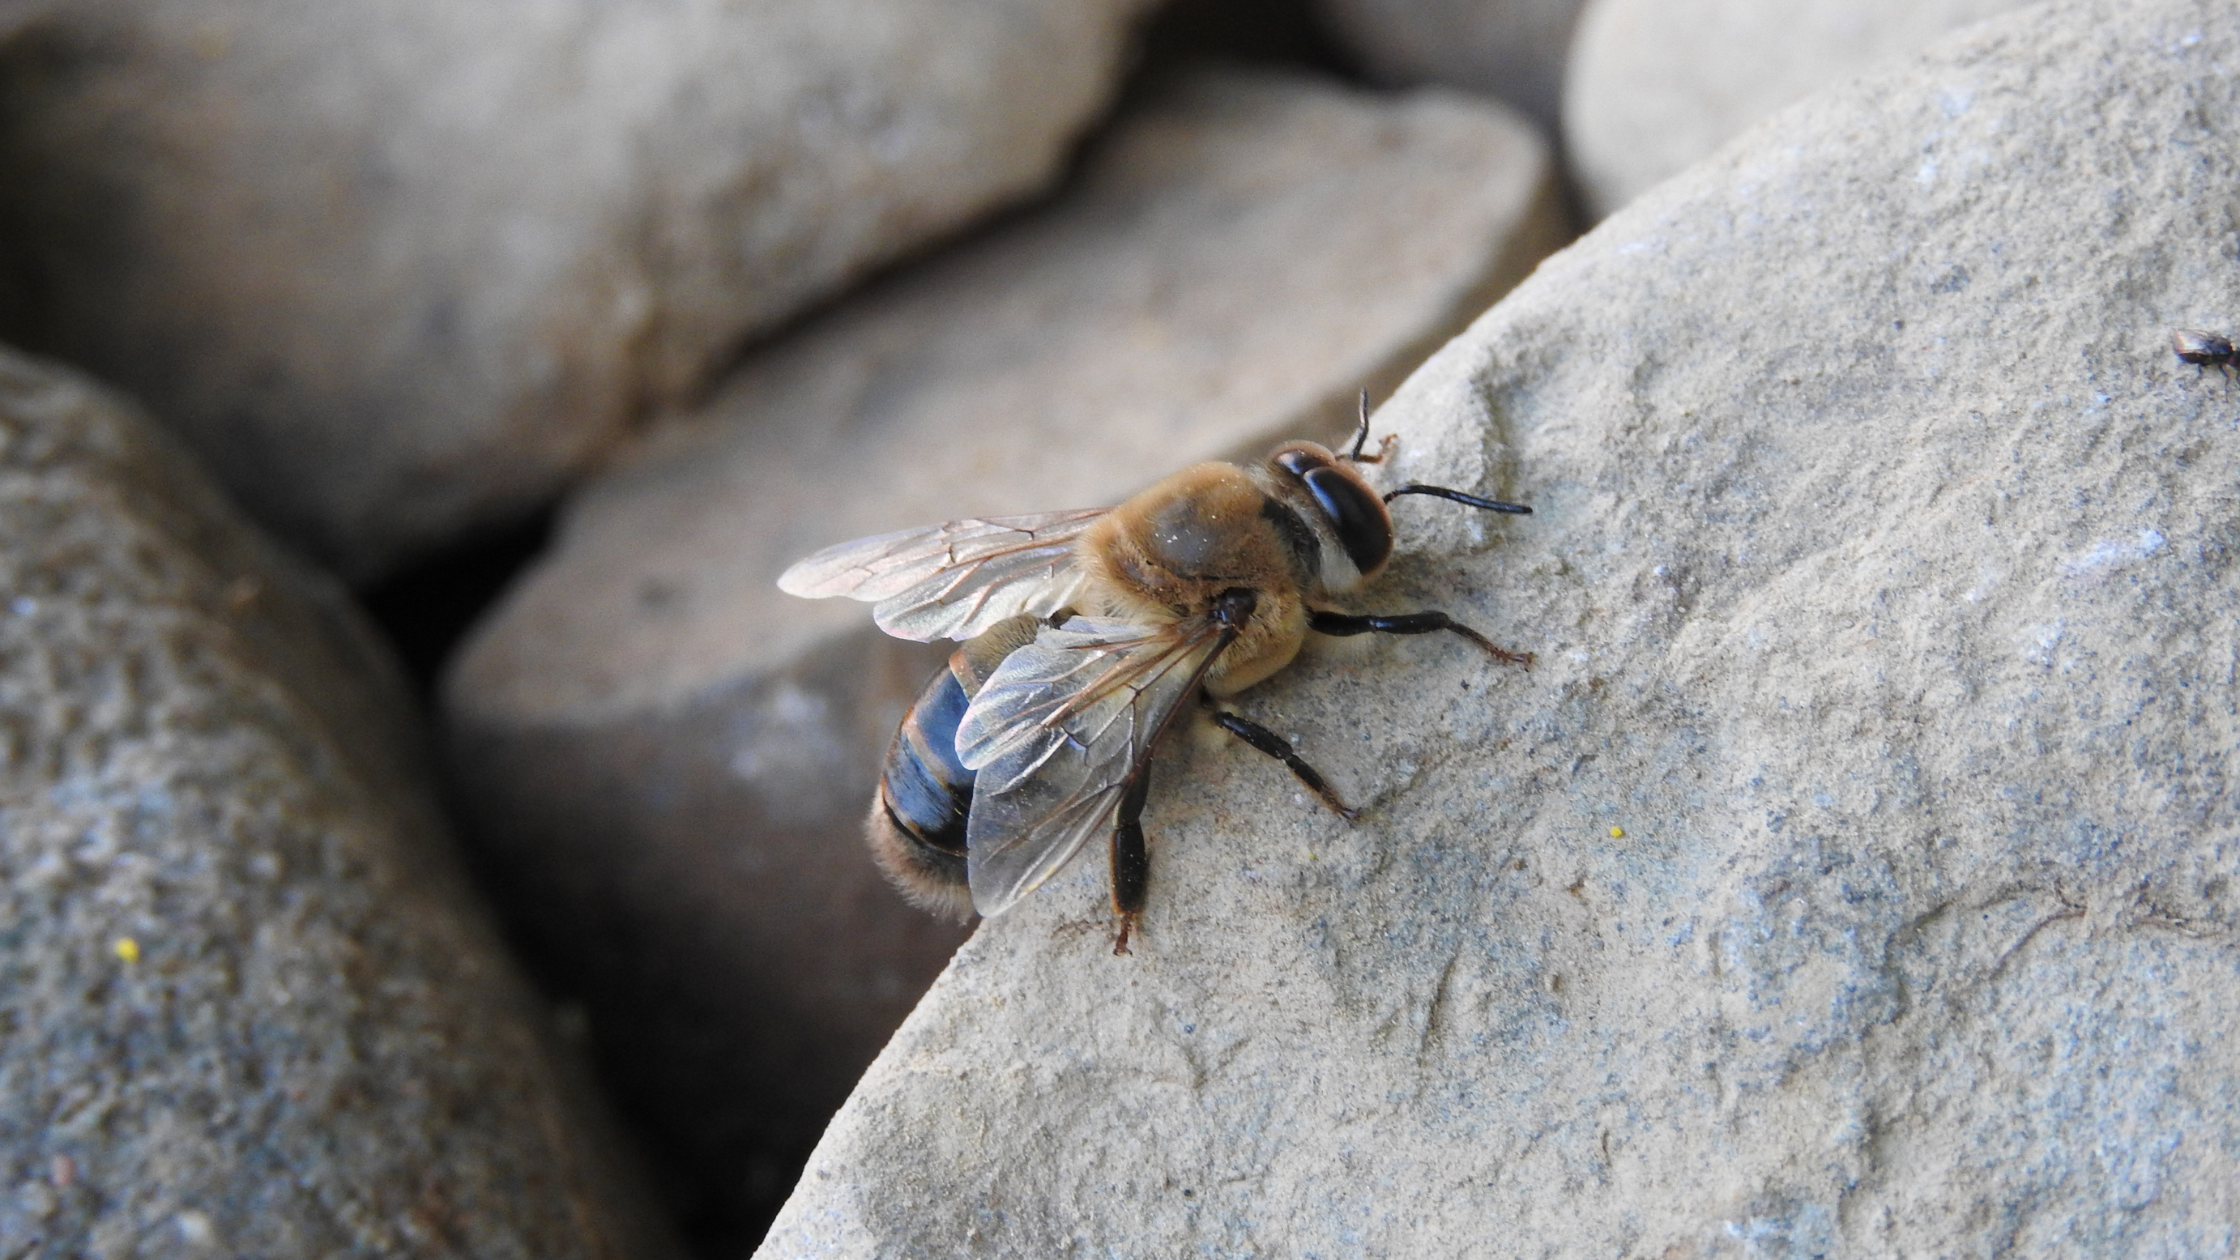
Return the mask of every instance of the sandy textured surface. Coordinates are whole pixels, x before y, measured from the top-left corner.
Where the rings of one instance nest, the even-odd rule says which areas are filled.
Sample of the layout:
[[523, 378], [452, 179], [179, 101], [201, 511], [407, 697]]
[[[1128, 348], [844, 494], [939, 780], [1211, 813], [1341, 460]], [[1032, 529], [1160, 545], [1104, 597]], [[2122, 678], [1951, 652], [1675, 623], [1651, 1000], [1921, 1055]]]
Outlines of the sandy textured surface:
[[147, 419], [73, 374], [0, 349], [0, 1186], [0, 1253], [14, 1258], [446, 1256], [647, 1260], [672, 1254], [626, 1170], [626, 1153], [594, 1116], [532, 999], [464, 886], [420, 761], [398, 678], [336, 586], [277, 555]]
[[1911, 59], [1943, 33], [2019, 6], [2022, 0], [1590, 0], [1580, 13], [1563, 90], [1562, 130], [1571, 168], [1591, 216], [1606, 215], [1790, 103], [1872, 70]]

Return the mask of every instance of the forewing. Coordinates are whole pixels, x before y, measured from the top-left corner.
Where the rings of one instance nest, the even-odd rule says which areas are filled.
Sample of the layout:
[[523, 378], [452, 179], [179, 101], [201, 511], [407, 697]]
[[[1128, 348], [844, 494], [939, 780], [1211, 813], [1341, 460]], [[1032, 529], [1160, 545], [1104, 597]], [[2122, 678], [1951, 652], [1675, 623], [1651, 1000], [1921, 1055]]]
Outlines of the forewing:
[[1094, 509], [1026, 516], [971, 519], [870, 537], [824, 549], [792, 565], [778, 580], [782, 591], [809, 598], [843, 596], [875, 603], [874, 620], [888, 634], [921, 642], [937, 638], [968, 639], [1006, 618], [1024, 613], [1045, 617], [1067, 606], [1079, 591], [1080, 575], [1073, 563], [1073, 541], [1107, 509]]
[[984, 917], [998, 913], [1060, 869], [1090, 838], [1110, 829], [1130, 779], [1148, 762], [1160, 734], [1178, 709], [1193, 698], [1205, 672], [1231, 636], [1207, 618], [1156, 629], [1076, 618], [1061, 628], [1049, 628], [1005, 659], [970, 704], [956, 736], [960, 761], [977, 775], [967, 830], [967, 869], [975, 907]]

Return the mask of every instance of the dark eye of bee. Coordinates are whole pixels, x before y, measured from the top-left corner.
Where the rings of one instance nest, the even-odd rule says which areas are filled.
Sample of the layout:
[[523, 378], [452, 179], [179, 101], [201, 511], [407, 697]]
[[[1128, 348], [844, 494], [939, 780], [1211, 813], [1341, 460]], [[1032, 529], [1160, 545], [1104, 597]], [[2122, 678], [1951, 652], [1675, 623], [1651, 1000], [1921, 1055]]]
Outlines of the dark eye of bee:
[[1351, 561], [1362, 574], [1371, 573], [1389, 557], [1393, 542], [1388, 516], [1379, 500], [1369, 491], [1331, 465], [1329, 461], [1314, 451], [1295, 449], [1278, 452], [1274, 459], [1276, 465], [1300, 480], [1310, 492], [1324, 515], [1330, 520]]

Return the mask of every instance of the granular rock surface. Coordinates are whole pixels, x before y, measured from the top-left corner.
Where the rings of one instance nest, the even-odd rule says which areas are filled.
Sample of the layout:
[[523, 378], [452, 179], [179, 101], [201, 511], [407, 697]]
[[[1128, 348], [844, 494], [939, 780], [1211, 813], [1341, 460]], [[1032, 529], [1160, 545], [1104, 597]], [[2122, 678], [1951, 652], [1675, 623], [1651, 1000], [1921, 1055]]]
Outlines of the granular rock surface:
[[1364, 1256], [2214, 1255], [2240, 1232], [2240, 815], [2233, 792], [2240, 721], [2240, 386], [2173, 358], [2170, 329], [2240, 324], [2240, 25], [2206, 0], [2096, 0], [2027, 9], [1959, 33], [1916, 62], [1812, 99], [1609, 219], [1430, 360], [1379, 417], [1399, 437], [1390, 478], [1450, 483], [1537, 505], [1522, 521], [1403, 501], [1403, 550], [1367, 608], [1443, 607], [1540, 659], [1528, 675], [1436, 638], [1320, 652], [1240, 700], [1366, 809], [1351, 828], [1314, 807], [1265, 757], [1224, 743], [1177, 744], [1150, 809], [1151, 903], [1132, 957], [1109, 955], [1102, 865], [1081, 861], [966, 944], [837, 1116], [761, 1256], [1357, 1255]]
[[1705, 156], [1757, 121], [1816, 91], [1887, 64], [1910, 59], [1943, 33], [2019, 6], [2024, 0], [1590, 0], [1579, 16], [1564, 92], [1562, 129], [1572, 169], [1590, 211], [1598, 218]]
[[271, 550], [151, 423], [70, 373], [0, 350], [0, 1255], [25, 1258], [447, 1256], [637, 1260], [673, 1254], [623, 1174], [627, 1163], [542, 1031], [543, 1017], [465, 893], [428, 792], [392, 671], [334, 588]]
[[904, 905], [873, 869], [861, 824], [895, 722], [945, 652], [879, 636], [861, 605], [793, 600], [773, 584], [791, 560], [849, 537], [980, 513], [1043, 511], [1113, 502], [1189, 460], [1265, 449], [1280, 437], [1343, 432], [1364, 384], [1383, 392], [1555, 246], [1563, 229], [1545, 148], [1508, 111], [1437, 91], [1389, 99], [1283, 75], [1225, 71], [1186, 75], [1143, 99], [1091, 156], [1081, 182], [1047, 207], [865, 292], [746, 362], [718, 399], [572, 499], [556, 545], [474, 635], [446, 680], [455, 768], [491, 860], [529, 931], [581, 982], [605, 1063], [690, 1176], [727, 1196], [749, 1180], [731, 1172], [754, 1150], [802, 1153], [962, 935]]
[[87, 366], [142, 396], [265, 523], [357, 578], [547, 499], [649, 408], [684, 402], [739, 345], [889, 260], [1049, 183], [1080, 131], [1108, 105], [1142, 0], [400, 0], [367, 5], [264, 0], [33, 0], [26, 20], [0, 41], [0, 332]]

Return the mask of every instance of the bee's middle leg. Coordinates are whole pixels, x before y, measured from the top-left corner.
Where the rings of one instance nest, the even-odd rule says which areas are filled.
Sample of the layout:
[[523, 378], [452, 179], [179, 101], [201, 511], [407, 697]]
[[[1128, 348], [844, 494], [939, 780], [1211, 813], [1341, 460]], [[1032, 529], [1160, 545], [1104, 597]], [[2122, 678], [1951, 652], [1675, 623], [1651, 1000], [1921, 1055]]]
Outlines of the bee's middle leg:
[[1321, 610], [1310, 610], [1309, 628], [1315, 632], [1335, 636], [1347, 636], [1369, 633], [1408, 635], [1430, 633], [1445, 630], [1457, 633], [1480, 647], [1503, 663], [1520, 665], [1528, 669], [1535, 663], [1533, 654], [1515, 652], [1499, 647], [1473, 629], [1456, 621], [1443, 611], [1429, 610], [1409, 613], [1378, 615], [1350, 615]]
[[1280, 761], [1310, 791], [1326, 806], [1349, 823], [1357, 818], [1357, 811], [1347, 806], [1316, 770], [1297, 755], [1287, 741], [1266, 728], [1239, 715], [1219, 709], [1208, 697], [1206, 702], [1213, 722], [1255, 749]]
[[1111, 844], [1110, 871], [1112, 903], [1119, 924], [1113, 950], [1114, 955], [1129, 954], [1128, 942], [1138, 922], [1146, 898], [1148, 879], [1148, 852], [1140, 819], [1148, 797], [1150, 778], [1150, 764], [1148, 758], [1138, 767], [1119, 805]]

